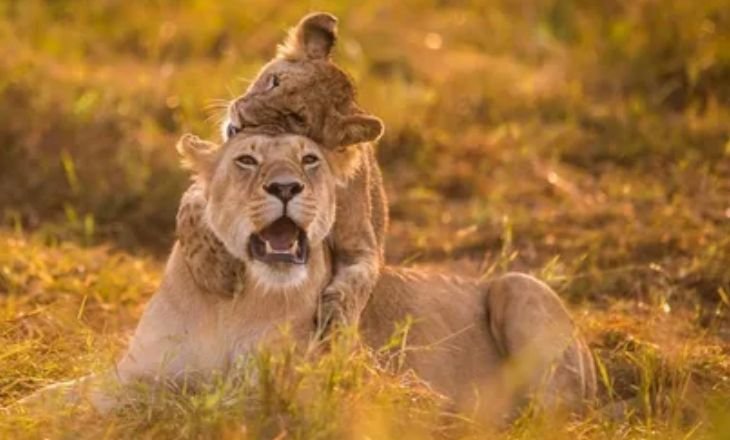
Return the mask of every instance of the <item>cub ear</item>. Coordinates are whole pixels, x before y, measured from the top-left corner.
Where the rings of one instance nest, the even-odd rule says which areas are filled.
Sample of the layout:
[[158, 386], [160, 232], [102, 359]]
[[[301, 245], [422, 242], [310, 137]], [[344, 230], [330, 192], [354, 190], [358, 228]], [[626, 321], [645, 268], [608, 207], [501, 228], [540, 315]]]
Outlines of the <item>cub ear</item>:
[[333, 127], [333, 131], [329, 136], [325, 136], [324, 142], [326, 147], [334, 148], [337, 147], [343, 147], [355, 144], [374, 141], [380, 138], [384, 131], [384, 126], [382, 121], [378, 118], [372, 115], [366, 114], [355, 114], [341, 117]]
[[322, 12], [308, 13], [294, 28], [290, 29], [288, 37], [284, 44], [279, 47], [279, 55], [288, 58], [293, 58], [297, 59], [306, 58], [314, 60], [317, 59], [328, 59], [332, 49], [336, 41], [337, 35], [337, 18], [331, 14]]
[[197, 136], [190, 134], [185, 134], [177, 141], [176, 149], [182, 158], [183, 166], [190, 169], [201, 177], [206, 178], [211, 174], [215, 161], [216, 152], [218, 149], [218, 144], [201, 139]]

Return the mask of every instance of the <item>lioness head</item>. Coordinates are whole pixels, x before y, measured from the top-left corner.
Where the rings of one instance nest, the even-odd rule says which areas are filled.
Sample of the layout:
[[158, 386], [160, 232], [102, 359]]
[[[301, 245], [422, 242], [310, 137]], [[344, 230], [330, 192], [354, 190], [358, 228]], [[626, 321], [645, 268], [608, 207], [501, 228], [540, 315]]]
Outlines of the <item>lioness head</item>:
[[276, 58], [263, 67], [244, 95], [234, 100], [229, 106], [227, 120], [223, 125], [224, 139], [229, 138], [252, 126], [270, 133], [292, 133], [306, 136], [327, 148], [335, 148], [375, 140], [383, 133], [383, 125], [380, 119], [367, 113], [356, 104], [355, 88], [347, 74], [329, 59], [336, 40], [336, 17], [326, 13], [313, 13], [303, 18], [298, 25], [290, 30], [288, 38], [280, 47]]
[[241, 134], [229, 139], [220, 147], [191, 135], [184, 135], [178, 143], [178, 150], [204, 186], [206, 201], [205, 222], [233, 256], [245, 262], [249, 274], [259, 283], [284, 287], [299, 283], [307, 278], [307, 263], [312, 249], [320, 249], [335, 220], [335, 181], [329, 163], [318, 145], [309, 139], [296, 135], [281, 135]]

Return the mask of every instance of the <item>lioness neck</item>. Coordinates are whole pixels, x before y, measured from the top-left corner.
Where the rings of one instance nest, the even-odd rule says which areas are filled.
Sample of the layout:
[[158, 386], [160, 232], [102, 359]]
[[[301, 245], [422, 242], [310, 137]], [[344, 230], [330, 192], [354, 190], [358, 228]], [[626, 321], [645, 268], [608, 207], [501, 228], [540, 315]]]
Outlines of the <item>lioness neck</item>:
[[231, 335], [249, 335], [243, 339], [238, 336], [238, 343], [232, 349], [235, 356], [246, 352], [251, 348], [264, 344], [271, 349], [285, 332], [292, 338], [285, 341], [305, 343], [314, 333], [319, 294], [329, 282], [331, 275], [328, 253], [320, 245], [311, 248], [310, 256], [303, 268], [306, 278], [295, 284], [278, 286], [256, 278], [247, 270], [245, 287], [242, 294], [236, 297], [227, 305], [219, 307], [220, 316], [229, 323], [224, 326], [232, 330]]

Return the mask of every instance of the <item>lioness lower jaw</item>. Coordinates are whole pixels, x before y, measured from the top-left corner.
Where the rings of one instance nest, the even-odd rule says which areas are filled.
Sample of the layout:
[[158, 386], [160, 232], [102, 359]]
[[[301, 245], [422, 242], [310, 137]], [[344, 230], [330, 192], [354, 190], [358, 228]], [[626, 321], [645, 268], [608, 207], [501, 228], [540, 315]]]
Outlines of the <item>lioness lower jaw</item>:
[[309, 280], [307, 265], [301, 264], [296, 264], [284, 262], [265, 262], [258, 260], [252, 260], [249, 265], [249, 269], [250, 279], [256, 288], [260, 289], [267, 293], [272, 293], [278, 291], [289, 291], [306, 285]]

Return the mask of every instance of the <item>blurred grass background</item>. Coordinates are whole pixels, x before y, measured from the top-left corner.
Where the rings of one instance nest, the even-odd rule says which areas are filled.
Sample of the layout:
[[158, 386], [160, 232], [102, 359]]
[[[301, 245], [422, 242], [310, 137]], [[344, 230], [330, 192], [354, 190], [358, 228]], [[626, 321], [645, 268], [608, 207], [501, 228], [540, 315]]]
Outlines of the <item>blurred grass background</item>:
[[[363, 106], [386, 121], [386, 133], [377, 150], [390, 194], [393, 220], [388, 245], [389, 261], [435, 265], [472, 273], [524, 270], [540, 276], [571, 300], [598, 356], [607, 367], [604, 394], [613, 399], [645, 398], [642, 414], [657, 415], [683, 435], [702, 432], [713, 412], [692, 398], [730, 389], [730, 2], [726, 0], [539, 0], [347, 2], [157, 0], [142, 3], [117, 0], [79, 1], [2, 0], [0, 8], [0, 299], [3, 305], [5, 354], [0, 354], [0, 397], [6, 402], [49, 380], [79, 375], [68, 359], [91, 358], [101, 345], [114, 353], [156, 284], [160, 262], [173, 242], [174, 213], [189, 176], [179, 168], [173, 142], [185, 131], [216, 139], [222, 104], [245, 90], [246, 82], [275, 51], [286, 30], [310, 10], [326, 10], [340, 17], [340, 38], [335, 59], [355, 77]], [[27, 370], [39, 353], [58, 343], [58, 331], [65, 331], [72, 340], [29, 376]], [[674, 399], [687, 403], [678, 422], [659, 409]]]

